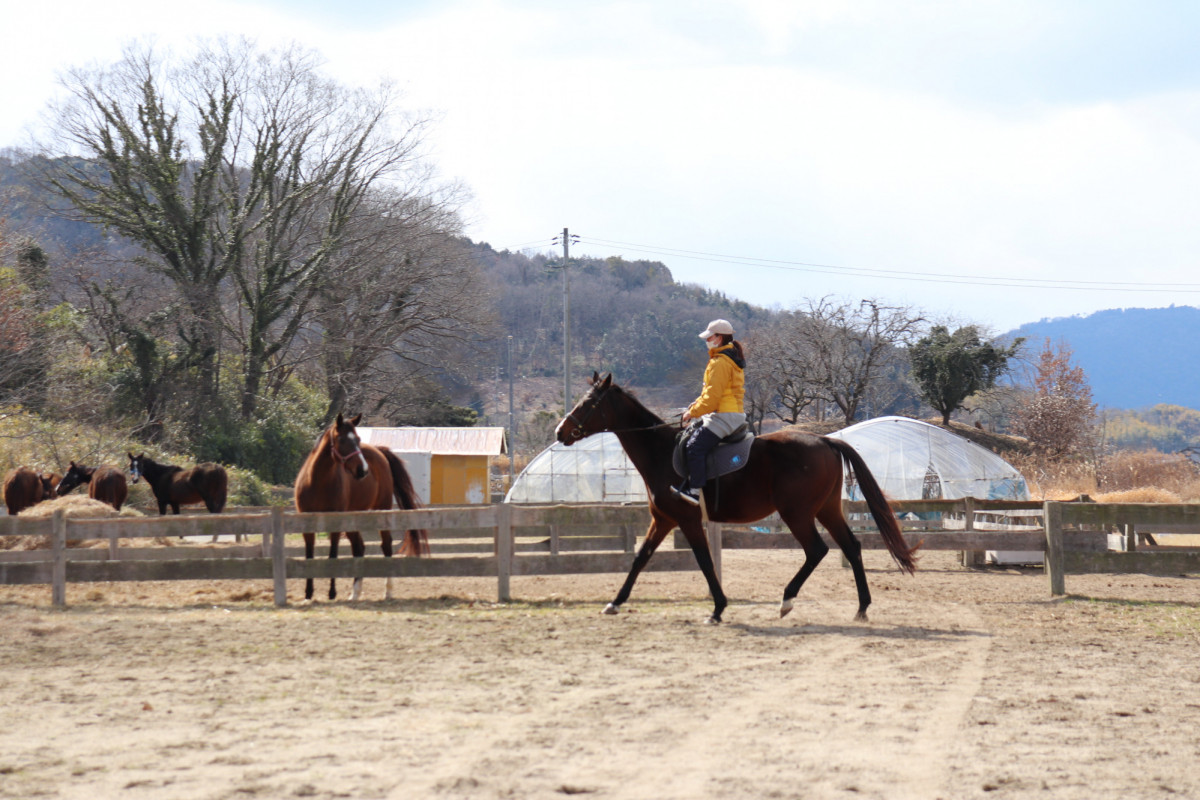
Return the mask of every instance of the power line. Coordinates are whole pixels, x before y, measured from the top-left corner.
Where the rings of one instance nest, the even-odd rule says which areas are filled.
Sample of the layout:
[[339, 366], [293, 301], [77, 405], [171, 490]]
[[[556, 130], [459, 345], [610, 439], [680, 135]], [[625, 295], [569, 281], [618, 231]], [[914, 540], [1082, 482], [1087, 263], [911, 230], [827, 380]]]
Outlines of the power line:
[[798, 272], [844, 275], [916, 282], [1005, 287], [1096, 291], [1200, 293], [1200, 283], [1160, 283], [1080, 280], [982, 276], [844, 266], [806, 262], [757, 258], [649, 245], [583, 236], [582, 243], [615, 247], [653, 255], [768, 268]]

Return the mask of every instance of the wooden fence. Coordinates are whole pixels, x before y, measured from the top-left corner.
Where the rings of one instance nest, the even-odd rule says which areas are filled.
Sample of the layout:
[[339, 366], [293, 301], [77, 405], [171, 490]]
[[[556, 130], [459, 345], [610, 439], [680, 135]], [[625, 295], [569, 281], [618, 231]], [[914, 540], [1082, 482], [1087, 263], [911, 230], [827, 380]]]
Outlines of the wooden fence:
[[[510, 600], [512, 576], [627, 572], [649, 517], [645, 506], [561, 505], [557, 506], [498, 505], [333, 514], [300, 514], [277, 508], [237, 514], [67, 520], [61, 510], [47, 520], [0, 517], [0, 536], [45, 536], [51, 541], [47, 549], [0, 552], [0, 584], [50, 584], [54, 605], [65, 606], [67, 582], [260, 579], [273, 581], [275, 604], [286, 605], [288, 579], [343, 577], [495, 577], [500, 601]], [[1200, 531], [1200, 506], [984, 501], [969, 499], [954, 501], [902, 501], [893, 503], [910, 544], [920, 541], [923, 549], [961, 551], [966, 556], [983, 550], [1043, 552], [1052, 594], [1064, 594], [1065, 573], [1130, 571], [1169, 575], [1200, 571], [1200, 549], [1136, 548], [1136, 531], [1165, 526]], [[724, 549], [791, 549], [799, 546], [776, 517], [748, 526], [708, 524], [708, 536], [719, 576]], [[295, 534], [357, 529], [364, 531], [368, 556], [330, 560], [319, 542], [316, 559], [305, 560]], [[378, 529], [401, 531], [410, 528], [429, 529], [433, 557], [385, 559], [378, 554]], [[216, 535], [243, 537], [249, 545], [145, 547], [119, 546], [118, 539], [209, 537]], [[648, 571], [695, 570], [692, 553], [678, 533], [655, 553]], [[861, 503], [845, 504], [865, 550], [885, 547]], [[1121, 531], [1124, 552], [1111, 552], [1108, 541], [1113, 530]], [[98, 540], [107, 546], [80, 548], [75, 543]]]

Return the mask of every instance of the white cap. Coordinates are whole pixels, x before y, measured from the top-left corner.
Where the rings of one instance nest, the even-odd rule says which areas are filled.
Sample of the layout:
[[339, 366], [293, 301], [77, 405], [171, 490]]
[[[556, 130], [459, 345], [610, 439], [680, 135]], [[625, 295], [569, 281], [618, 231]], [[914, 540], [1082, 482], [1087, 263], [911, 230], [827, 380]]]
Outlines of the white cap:
[[709, 323], [707, 329], [703, 332], [699, 334], [699, 338], [706, 339], [717, 334], [722, 334], [733, 335], [734, 331], [732, 325], [726, 320], [720, 318]]

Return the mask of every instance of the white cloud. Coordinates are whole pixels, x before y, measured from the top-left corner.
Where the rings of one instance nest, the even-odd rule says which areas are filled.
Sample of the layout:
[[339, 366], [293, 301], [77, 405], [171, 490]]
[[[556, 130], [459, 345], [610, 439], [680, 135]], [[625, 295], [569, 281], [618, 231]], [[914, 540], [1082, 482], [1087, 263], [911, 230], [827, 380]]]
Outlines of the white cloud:
[[[582, 5], [486, 0], [421, 5], [407, 12], [353, 17], [355, 3], [337, 15], [307, 16], [280, 6], [226, 0], [199, 7], [132, 0], [101, 6], [74, 1], [22, 8], [18, 29], [57, 31], [52, 52], [37, 37], [15, 37], [0, 57], [0, 69], [26, 78], [0, 86], [0, 103], [13, 112], [0, 121], [0, 144], [14, 144], [15, 131], [51, 94], [53, 70], [92, 60], [112, 60], [128, 36], [152, 34], [178, 48], [195, 37], [242, 32], [268, 44], [294, 39], [323, 53], [334, 76], [358, 85], [391, 76], [406, 92], [406, 104], [441, 114], [429, 145], [443, 173], [466, 181], [476, 193], [471, 235], [503, 248], [550, 236], [566, 225], [591, 237], [779, 260], [937, 273], [1122, 281], [1136, 272], [1158, 282], [1189, 280], [1197, 246], [1195, 188], [1200, 161], [1200, 97], [1195, 56], [1170, 62], [1129, 44], [1115, 49], [1124, 64], [1149, 63], [1110, 97], [1096, 79], [1121, 22], [1069, 3], [910, 4], [775, 0], [693, 3], [602, 2]], [[789, 304], [830, 293], [900, 298], [1006, 327], [1031, 319], [1115, 306], [1188, 302], [1189, 295], [1122, 295], [888, 281], [664, 258], [678, 275], [757, 302]], [[1144, 42], [1171, 23], [1166, 12], [1143, 12], [1131, 41]], [[63, 63], [46, 62], [46, 53], [68, 54]]]

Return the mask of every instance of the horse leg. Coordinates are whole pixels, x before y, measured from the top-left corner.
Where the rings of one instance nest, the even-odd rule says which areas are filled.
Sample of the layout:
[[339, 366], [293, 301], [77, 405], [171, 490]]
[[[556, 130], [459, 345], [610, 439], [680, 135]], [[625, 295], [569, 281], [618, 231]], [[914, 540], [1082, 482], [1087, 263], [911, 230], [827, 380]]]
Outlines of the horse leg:
[[[389, 530], [380, 530], [381, 542], [381, 549], [384, 557], [391, 559], [393, 555], [392, 536]], [[392, 600], [392, 577], [390, 574], [386, 577], [385, 588], [385, 600]]]
[[867, 621], [867, 609], [872, 602], [861, 553], [861, 543], [853, 534], [842, 513], [839, 496], [836, 504], [828, 503], [818, 513], [818, 518], [830, 533], [849, 561], [855, 580], [859, 603], [859, 607], [855, 617], [857, 621]]
[[[315, 542], [315, 533], [304, 533], [303, 536], [305, 544], [305, 556], [306, 560], [311, 560], [314, 558]], [[305, 599], [311, 602], [314, 591], [313, 580], [310, 576], [305, 583]]]
[[805, 551], [805, 560], [800, 569], [786, 586], [780, 608], [780, 618], [784, 617], [793, 610], [794, 600], [804, 583], [828, 552], [829, 547], [820, 536], [811, 515], [788, 514], [784, 515], [781, 511], [781, 516], [796, 539]]
[[638, 576], [669, 531], [674, 528], [674, 522], [652, 515], [652, 519], [644, 540], [635, 557], [627, 577], [615, 599], [607, 605], [603, 611], [604, 614], [617, 614], [620, 606], [627, 601]]
[[724, 610], [727, 605], [727, 600], [716, 574], [715, 569], [704, 526], [697, 521], [690, 521], [679, 525], [689, 543], [700, 568], [707, 582], [712, 597], [714, 601], [714, 610], [708, 621], [711, 624], [719, 624]]
[[[346, 532], [351, 546], [353, 558], [360, 559], [364, 557], [365, 553], [365, 547], [363, 539], [361, 535], [358, 531]], [[361, 575], [353, 577], [351, 601], [356, 601], [360, 599], [363, 582]]]
[[[341, 532], [330, 532], [330, 559], [336, 559], [341, 537]], [[336, 578], [331, 576], [328, 596], [331, 601], [335, 599], [337, 595], [336, 586]]]

